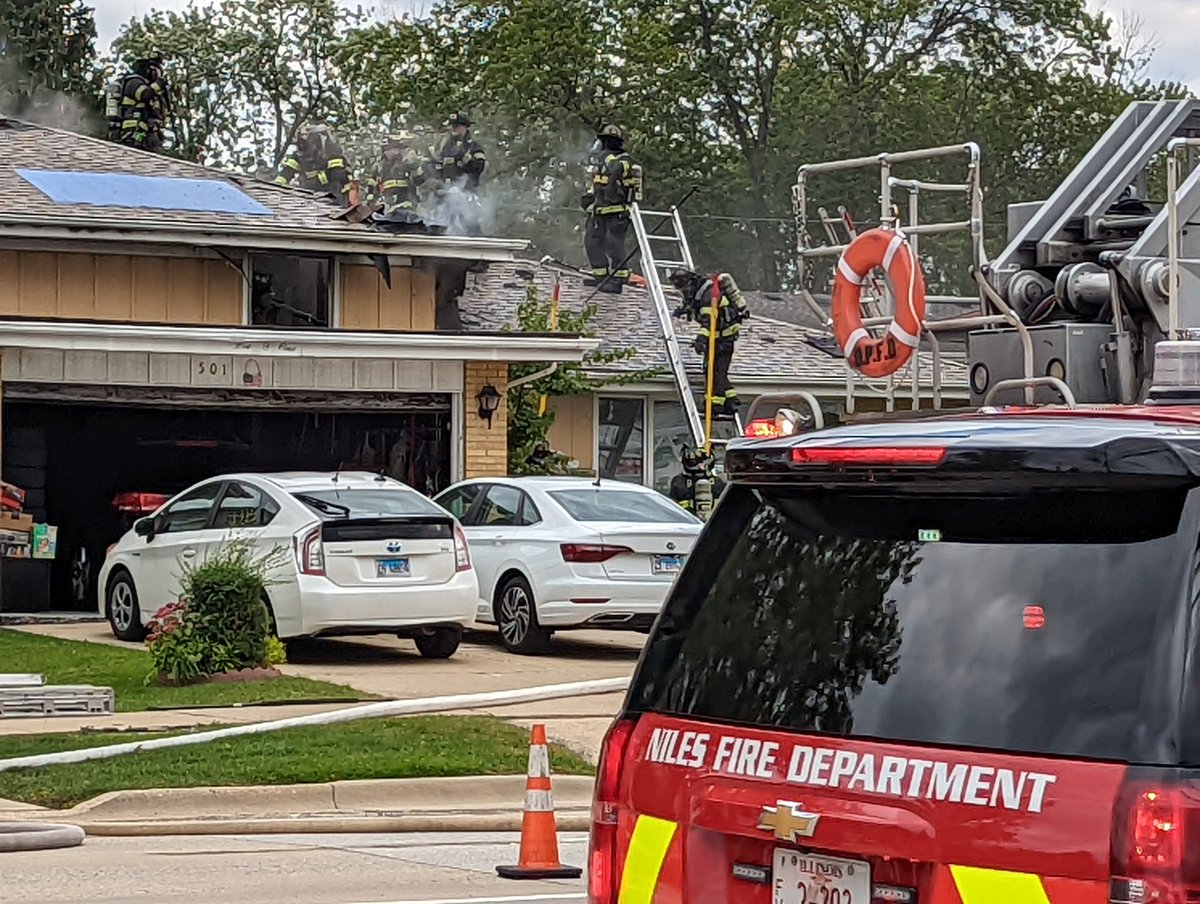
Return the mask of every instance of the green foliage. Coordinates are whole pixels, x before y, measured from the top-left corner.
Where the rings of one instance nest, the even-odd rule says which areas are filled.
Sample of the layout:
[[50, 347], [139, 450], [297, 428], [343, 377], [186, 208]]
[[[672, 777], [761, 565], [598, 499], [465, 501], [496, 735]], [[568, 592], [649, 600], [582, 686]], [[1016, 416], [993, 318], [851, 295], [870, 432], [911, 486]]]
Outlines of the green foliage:
[[185, 620], [193, 623], [191, 628], [202, 642], [202, 654], [199, 664], [202, 674], [213, 674], [245, 668], [261, 667], [266, 663], [270, 633], [270, 617], [265, 603], [268, 572], [282, 554], [277, 550], [255, 557], [247, 542], [235, 540], [222, 545], [216, 553], [197, 565], [185, 565], [182, 576], [182, 594], [187, 603]]
[[362, 23], [362, 12], [344, 10], [333, 0], [218, 0], [201, 5], [195, 2], [181, 13], [158, 10], [127, 24], [113, 46], [114, 66], [122, 69], [140, 56], [155, 50], [165, 55], [167, 77], [177, 89], [175, 128], [177, 139], [173, 152], [186, 159], [234, 165], [248, 172], [272, 172], [305, 121], [328, 122], [334, 129], [354, 119], [350, 92], [336, 63], [345, 31]]
[[74, 641], [0, 628], [0, 659], [6, 671], [43, 673], [50, 684], [69, 685], [89, 684], [114, 688], [118, 712], [134, 712], [158, 707], [251, 705], [284, 701], [322, 699], [348, 701], [363, 699], [364, 695], [346, 686], [286, 676], [267, 680], [168, 686], [145, 683], [153, 660], [146, 651], [111, 644]]
[[197, 620], [189, 617], [187, 604], [182, 602], [168, 604], [156, 612], [148, 624], [146, 646], [153, 662], [153, 668], [146, 678], [147, 684], [166, 676], [174, 685], [183, 685], [199, 680], [205, 673], [201, 663], [205, 658], [206, 643], [197, 630]]
[[[604, 386], [642, 382], [658, 375], [659, 369], [645, 368], [601, 380], [588, 376], [587, 369], [629, 360], [637, 353], [633, 348], [601, 348], [585, 356], [581, 364], [562, 362], [552, 374], [508, 391], [508, 430], [509, 474], [566, 474], [568, 460], [557, 453], [548, 454], [547, 434], [554, 421], [554, 413], [548, 409], [539, 415], [541, 396], [563, 396], [590, 393]], [[525, 300], [518, 306], [517, 317], [518, 329], [523, 332], [551, 332], [553, 325], [552, 303], [541, 299], [535, 285], [529, 285]], [[592, 336], [590, 325], [598, 310], [595, 304], [590, 303], [579, 312], [560, 307], [557, 317], [557, 331]], [[511, 381], [545, 370], [548, 365], [544, 363], [509, 365], [509, 377]]]
[[265, 652], [264, 665], [270, 667], [286, 664], [287, 660], [287, 654], [286, 645], [277, 637], [272, 635], [267, 638]]
[[96, 67], [95, 41], [96, 35], [93, 11], [80, 0], [0, 0], [0, 112], [19, 117], [27, 117], [51, 125], [87, 131], [97, 126], [101, 92]]

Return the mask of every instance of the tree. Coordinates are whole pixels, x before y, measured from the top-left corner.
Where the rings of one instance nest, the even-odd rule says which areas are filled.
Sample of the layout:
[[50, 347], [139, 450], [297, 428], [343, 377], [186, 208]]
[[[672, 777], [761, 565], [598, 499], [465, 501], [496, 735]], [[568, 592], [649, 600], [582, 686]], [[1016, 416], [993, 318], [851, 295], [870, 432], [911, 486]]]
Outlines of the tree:
[[350, 91], [336, 62], [345, 33], [365, 19], [360, 12], [343, 10], [335, 0], [219, 0], [203, 6], [193, 5], [182, 13], [156, 12], [126, 25], [112, 47], [119, 63], [126, 66], [140, 56], [156, 51], [167, 57], [167, 76], [178, 88], [175, 122], [178, 136], [175, 153], [186, 158], [234, 165], [244, 170], [275, 169], [304, 121], [326, 122], [334, 129], [355, 123]]
[[[588, 377], [586, 368], [603, 366], [630, 359], [637, 351], [631, 348], [616, 348], [589, 353], [580, 364], [560, 362], [553, 373], [508, 391], [508, 450], [510, 474], [565, 473], [567, 460], [548, 448], [547, 435], [556, 415], [547, 408], [542, 410], [542, 397], [588, 394], [606, 385], [620, 385], [644, 381], [659, 375], [656, 369], [644, 369], [601, 381]], [[589, 304], [578, 312], [560, 308], [555, 324], [551, 303], [541, 300], [536, 286], [530, 285], [524, 302], [518, 307], [517, 320], [519, 331], [547, 333], [554, 330], [590, 336], [588, 325], [598, 311], [594, 304]], [[544, 363], [509, 365], [509, 380], [513, 381], [545, 370], [548, 365]]]
[[[1008, 201], [1043, 197], [1130, 98], [1168, 90], [1139, 81], [1144, 44], [1109, 41], [1109, 21], [1088, 12], [1084, 0], [903, 0], [819, 0], [803, 4], [777, 0], [441, 0], [426, 19], [409, 19], [364, 30], [348, 38], [364, 108], [381, 117], [429, 119], [453, 106], [470, 106], [483, 118], [495, 164], [488, 173], [496, 188], [499, 228], [532, 235], [540, 251], [579, 260], [582, 217], [573, 203], [582, 185], [583, 153], [591, 126], [612, 119], [625, 125], [634, 155], [644, 163], [652, 206], [666, 206], [697, 184], [702, 190], [689, 205], [692, 245], [703, 265], [736, 269], [744, 284], [766, 289], [789, 286], [794, 272], [791, 191], [799, 163], [973, 140], [983, 143], [990, 191], [986, 222], [1002, 226]], [[861, 222], [878, 215], [877, 178], [830, 179], [831, 206], [843, 201]], [[960, 284], [967, 278], [962, 267], [946, 272], [946, 284]], [[530, 198], [543, 205], [537, 218], [529, 217]]]
[[88, 130], [97, 127], [101, 93], [94, 45], [96, 34], [93, 11], [80, 0], [0, 0], [0, 112], [19, 117], [26, 117], [51, 125]]

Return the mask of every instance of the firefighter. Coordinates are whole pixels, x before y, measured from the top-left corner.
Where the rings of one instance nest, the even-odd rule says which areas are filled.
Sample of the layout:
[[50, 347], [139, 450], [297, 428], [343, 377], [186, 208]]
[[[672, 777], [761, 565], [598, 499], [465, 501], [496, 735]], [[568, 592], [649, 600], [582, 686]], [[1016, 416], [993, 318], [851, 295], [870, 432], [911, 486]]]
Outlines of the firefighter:
[[620, 294], [630, 274], [627, 264], [626, 243], [630, 224], [629, 205], [642, 199], [642, 170], [624, 149], [624, 136], [620, 127], [610, 124], [602, 127], [596, 135], [601, 146], [588, 167], [590, 179], [589, 190], [581, 197], [581, 206], [588, 215], [585, 237], [585, 247], [593, 276], [584, 282], [610, 294]]
[[445, 186], [456, 185], [473, 193], [478, 189], [486, 163], [486, 156], [482, 146], [471, 137], [470, 128], [474, 124], [467, 113], [458, 112], [451, 114], [446, 124], [449, 128], [449, 133], [433, 161], [433, 170]]
[[348, 205], [351, 178], [343, 150], [332, 137], [326, 125], [305, 124], [299, 131], [295, 145], [281, 163], [275, 180], [277, 184], [286, 185], [297, 179], [301, 187], [309, 190], [329, 193]]
[[[729, 380], [729, 372], [741, 323], [749, 318], [749, 311], [743, 296], [730, 274], [724, 272], [718, 276], [719, 303], [717, 307], [715, 352], [713, 364], [712, 399], [714, 418], [731, 419], [736, 415], [739, 404], [738, 394]], [[700, 326], [693, 347], [704, 363], [706, 387], [710, 334], [712, 326], [712, 303], [714, 292], [713, 280], [686, 269], [676, 269], [670, 276], [671, 284], [682, 293], [683, 300], [672, 316], [696, 321]]]
[[687, 511], [696, 514], [696, 483], [703, 478], [708, 478], [712, 484], [712, 495], [714, 502], [724, 488], [724, 482], [712, 475], [713, 457], [701, 449], [683, 448], [680, 459], [683, 470], [672, 478], [668, 491], [669, 497]]
[[121, 80], [116, 115], [111, 117], [119, 143], [151, 152], [159, 152], [162, 144], [162, 131], [170, 104], [169, 86], [163, 71], [164, 61], [161, 54], [135, 60], [131, 71]]
[[378, 199], [382, 201], [384, 215], [391, 215], [402, 211], [415, 214], [420, 201], [419, 188], [426, 180], [425, 162], [414, 146], [415, 137], [411, 132], [402, 131], [396, 134], [388, 135], [383, 144], [380, 164], [376, 179]]

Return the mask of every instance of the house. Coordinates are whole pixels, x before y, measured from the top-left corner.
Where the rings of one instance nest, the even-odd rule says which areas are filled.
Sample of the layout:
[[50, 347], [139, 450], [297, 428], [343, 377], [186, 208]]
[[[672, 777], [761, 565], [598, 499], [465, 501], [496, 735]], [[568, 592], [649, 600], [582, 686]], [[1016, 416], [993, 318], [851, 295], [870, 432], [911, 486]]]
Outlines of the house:
[[510, 362], [579, 361], [598, 341], [564, 334], [517, 334], [486, 328], [460, 329], [455, 301], [474, 271], [486, 265], [510, 266], [527, 243], [509, 239], [392, 233], [348, 219], [331, 199], [0, 116], [0, 469], [4, 480], [25, 490], [25, 509], [38, 522], [58, 526], [58, 552], [52, 563], [0, 558], [0, 610], [93, 607], [95, 570], [106, 549], [130, 523], [113, 502], [125, 493], [173, 493], [202, 478], [232, 470], [365, 468], [385, 472], [431, 493], [464, 476], [502, 474], [507, 470], [505, 388]]
[[[468, 330], [491, 331], [516, 324], [518, 307], [533, 286], [542, 298], [549, 299], [558, 277], [562, 306], [578, 312], [589, 300], [598, 307], [590, 326], [602, 349], [634, 349], [633, 357], [610, 366], [588, 368], [588, 375], [600, 381], [657, 371], [657, 375], [631, 383], [611, 383], [595, 393], [549, 400], [556, 417], [548, 437], [553, 448], [579, 463], [579, 468], [608, 477], [638, 482], [665, 492], [679, 468], [680, 450], [691, 441], [669, 369], [661, 329], [650, 298], [644, 289], [629, 285], [621, 295], [595, 294], [578, 276], [559, 274], [532, 261], [492, 263], [485, 272], [469, 274], [459, 305], [463, 326]], [[843, 357], [822, 324], [798, 297], [772, 293], [745, 292], [752, 318], [743, 325], [730, 376], [746, 407], [760, 394], [806, 391], [818, 398], [827, 423], [836, 423], [846, 412], [847, 370]], [[946, 407], [968, 403], [967, 368], [960, 354], [949, 350], [939, 362], [941, 398]], [[701, 386], [701, 365], [692, 348], [697, 325], [676, 320], [679, 346], [693, 386]], [[933, 389], [933, 360], [929, 352], [919, 353], [919, 387], [928, 406]], [[885, 401], [857, 386], [857, 409], [882, 411]], [[911, 390], [898, 391], [897, 407], [911, 406]], [[952, 316], [956, 309], [938, 311], [936, 316]]]

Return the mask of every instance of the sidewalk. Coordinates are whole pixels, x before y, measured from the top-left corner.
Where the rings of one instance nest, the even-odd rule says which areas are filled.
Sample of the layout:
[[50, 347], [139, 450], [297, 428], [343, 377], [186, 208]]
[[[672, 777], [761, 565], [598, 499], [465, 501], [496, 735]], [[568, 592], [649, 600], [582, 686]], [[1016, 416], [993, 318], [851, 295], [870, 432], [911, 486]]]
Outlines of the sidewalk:
[[[0, 819], [62, 822], [80, 826], [93, 835], [246, 834], [473, 831], [518, 831], [521, 825], [526, 779], [524, 775], [327, 782], [304, 785], [113, 791], [66, 810], [51, 810], [0, 800]], [[558, 830], [587, 831], [594, 780], [587, 776], [557, 775], [553, 780]]]

